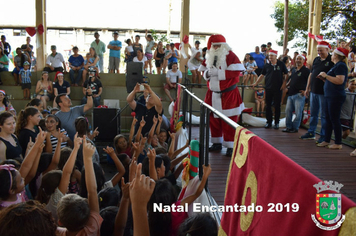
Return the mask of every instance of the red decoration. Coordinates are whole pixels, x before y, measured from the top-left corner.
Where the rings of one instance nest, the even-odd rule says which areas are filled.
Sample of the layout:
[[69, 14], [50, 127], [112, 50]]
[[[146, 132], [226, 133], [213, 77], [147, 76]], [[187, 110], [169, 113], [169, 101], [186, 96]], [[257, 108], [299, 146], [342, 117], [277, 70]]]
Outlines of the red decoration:
[[38, 33], [41, 35], [44, 33], [44, 28], [42, 24], [39, 24], [37, 28]]
[[134, 117], [136, 116], [136, 113], [135, 112], [131, 112], [131, 116]]
[[37, 33], [35, 32], [38, 32], [41, 36], [44, 32], [44, 28], [42, 24], [39, 24], [36, 31], [36, 28], [34, 27], [26, 27], [25, 29], [28, 34], [32, 37]]
[[176, 43], [174, 44], [175, 48], [179, 49], [179, 46], [182, 44], [178, 43]]
[[186, 35], [185, 35], [182, 41], [185, 45], [186, 44], [189, 42], [189, 37]]
[[25, 29], [28, 34], [32, 37], [36, 34], [36, 28], [34, 27], [26, 27]]

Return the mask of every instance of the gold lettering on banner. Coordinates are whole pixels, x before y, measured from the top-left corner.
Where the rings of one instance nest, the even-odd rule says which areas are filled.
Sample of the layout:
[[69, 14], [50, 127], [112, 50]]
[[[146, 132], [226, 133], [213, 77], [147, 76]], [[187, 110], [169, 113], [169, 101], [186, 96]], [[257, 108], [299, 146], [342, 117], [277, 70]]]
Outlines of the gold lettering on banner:
[[236, 128], [234, 143], [233, 156], [235, 164], [240, 168], [244, 165], [247, 159], [249, 146], [248, 148], [248, 145], [249, 139], [254, 136], [256, 135], [252, 133], [247, 134], [245, 133], [250, 132], [249, 130], [240, 126]]
[[[245, 202], [248, 188], [250, 188], [251, 196], [251, 204], [257, 205], [257, 179], [255, 173], [251, 170], [248, 175], [248, 177], [246, 181], [245, 186], [244, 192], [242, 197], [242, 201], [241, 205], [246, 206]], [[246, 215], [244, 212], [240, 212], [240, 226], [241, 230], [245, 232], [246, 231], [248, 230], [253, 220], [254, 215], [254, 211], [250, 212], [249, 211]]]

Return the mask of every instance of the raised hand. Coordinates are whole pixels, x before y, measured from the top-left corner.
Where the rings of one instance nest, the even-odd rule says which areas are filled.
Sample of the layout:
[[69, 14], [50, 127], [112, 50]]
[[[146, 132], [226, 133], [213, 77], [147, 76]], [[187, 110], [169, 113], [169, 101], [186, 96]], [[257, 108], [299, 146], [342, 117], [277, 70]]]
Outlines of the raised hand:
[[142, 120], [140, 122], [140, 126], [143, 128], [144, 127], [146, 123], [144, 119], [144, 116], [142, 116]]
[[105, 148], [103, 148], [103, 152], [104, 150], [107, 154], [111, 155], [115, 153], [114, 148], [108, 146]]
[[[95, 151], [95, 147], [89, 142], [87, 142], [86, 137], [84, 134], [83, 139], [83, 158], [89, 158], [91, 159]], [[76, 139], [74, 142], [76, 143]]]
[[74, 141], [73, 139], [74, 144], [74, 148], [79, 149], [79, 148], [83, 141], [84, 139], [86, 142], [85, 138], [86, 140], [86, 136], [83, 136], [83, 138], [78, 137], [78, 132], [77, 132], [74, 137]]

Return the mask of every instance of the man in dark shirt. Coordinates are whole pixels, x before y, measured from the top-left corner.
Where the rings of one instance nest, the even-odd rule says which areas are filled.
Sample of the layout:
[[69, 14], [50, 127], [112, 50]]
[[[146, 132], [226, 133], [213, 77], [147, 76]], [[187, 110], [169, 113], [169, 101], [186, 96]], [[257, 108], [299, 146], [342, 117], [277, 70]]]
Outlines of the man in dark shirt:
[[[137, 83], [133, 90], [127, 97], [127, 101], [131, 109], [135, 111], [137, 120], [141, 121], [143, 116], [146, 123], [141, 132], [142, 132], [143, 135], [150, 131], [151, 128], [153, 124], [153, 117], [159, 115], [157, 114], [162, 115], [163, 111], [162, 104], [159, 98], [152, 90], [148, 84], [144, 83], [143, 86], [147, 93], [146, 103], [145, 105], [135, 101], [135, 97], [137, 93], [142, 92], [143, 92], [142, 88], [140, 88], [140, 84]], [[135, 135], [137, 131], [140, 124], [140, 122], [137, 122], [135, 128]]]
[[[305, 57], [302, 55], [298, 55], [296, 58], [296, 68], [293, 68], [291, 76], [289, 85], [288, 96], [286, 107], [286, 129], [283, 129], [283, 132], [294, 133], [298, 132], [298, 131], [302, 117], [305, 100], [305, 96], [304, 96], [307, 83], [310, 72], [311, 71], [304, 66]], [[296, 118], [292, 121], [293, 111], [295, 111]]]
[[7, 57], [11, 52], [11, 47], [9, 43], [7, 42], [6, 41], [6, 36], [4, 35], [1, 36], [1, 41], [3, 45], [4, 49], [4, 55], [5, 53]]
[[327, 72], [335, 65], [331, 60], [331, 55], [328, 53], [331, 48], [330, 44], [324, 41], [320, 41], [318, 44], [317, 49], [319, 56], [314, 59], [310, 75], [309, 76], [306, 90], [305, 97], [310, 97], [310, 119], [308, 132], [300, 137], [302, 139], [315, 139], [315, 133], [318, 122], [319, 112], [321, 113], [321, 126], [320, 137], [317, 143], [320, 143], [324, 141], [325, 131], [325, 123], [326, 125], [324, 106], [324, 82], [316, 77], [322, 72]]
[[274, 115], [275, 122], [274, 129], [279, 129], [279, 123], [281, 103], [282, 92], [286, 85], [286, 80], [288, 75], [288, 71], [284, 63], [278, 60], [277, 59], [277, 54], [278, 52], [274, 50], [270, 50], [268, 58], [269, 58], [269, 62], [264, 66], [261, 74], [253, 85], [256, 86], [264, 77], [265, 79], [266, 101], [266, 116], [267, 122], [265, 128], [272, 128], [272, 103], [274, 104], [275, 112], [275, 117]]

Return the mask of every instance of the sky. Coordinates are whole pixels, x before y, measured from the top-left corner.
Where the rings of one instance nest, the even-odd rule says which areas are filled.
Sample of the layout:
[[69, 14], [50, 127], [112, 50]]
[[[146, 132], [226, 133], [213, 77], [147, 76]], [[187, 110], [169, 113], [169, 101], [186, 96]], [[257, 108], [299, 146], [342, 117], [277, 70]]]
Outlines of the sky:
[[[223, 34], [235, 53], [241, 58], [245, 53], [254, 51], [254, 47], [263, 43], [272, 42], [272, 47], [282, 53], [282, 48], [276, 46], [276, 41], [279, 39], [280, 35], [274, 25], [274, 21], [270, 16], [273, 12], [273, 7], [276, 0], [254, 0], [248, 1], [226, 0], [215, 1], [209, 0], [190, 0], [190, 31], [209, 32]], [[68, 26], [77, 27], [81, 26], [102, 28], [109, 27], [140, 29], [159, 29], [163, 30], [168, 28], [169, 4], [169, 0], [132, 0], [128, 1], [116, 0], [100, 0], [99, 2], [78, 0], [63, 0], [59, 1], [47, 1], [47, 26]], [[15, 18], [12, 11], [3, 11], [1, 25], [20, 25], [35, 26], [35, 0], [15, 0], [17, 1], [7, 1], [8, 9], [14, 9], [18, 6], [28, 6], [27, 14], [21, 14]], [[172, 0], [171, 23], [171, 30], [180, 30], [181, 18], [181, 0]]]

